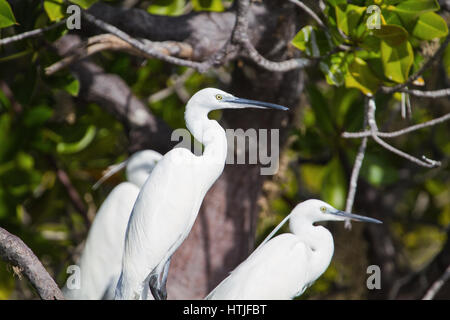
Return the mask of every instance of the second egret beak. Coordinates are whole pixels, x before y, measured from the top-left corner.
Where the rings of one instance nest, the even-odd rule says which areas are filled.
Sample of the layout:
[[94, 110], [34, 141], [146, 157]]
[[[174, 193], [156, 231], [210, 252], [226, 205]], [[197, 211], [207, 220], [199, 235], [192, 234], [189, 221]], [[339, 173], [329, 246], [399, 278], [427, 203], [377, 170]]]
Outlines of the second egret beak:
[[290, 110], [288, 108], [280, 105], [264, 102], [253, 100], [234, 97], [230, 98], [224, 98], [223, 101], [235, 104], [245, 105], [260, 108], [268, 108], [286, 111], [286, 110]]
[[382, 221], [372, 218], [355, 214], [354, 214], [339, 210], [335, 210], [337, 211], [329, 211], [329, 213], [330, 213], [337, 216], [354, 220], [358, 221], [374, 223], [378, 224], [382, 224]]

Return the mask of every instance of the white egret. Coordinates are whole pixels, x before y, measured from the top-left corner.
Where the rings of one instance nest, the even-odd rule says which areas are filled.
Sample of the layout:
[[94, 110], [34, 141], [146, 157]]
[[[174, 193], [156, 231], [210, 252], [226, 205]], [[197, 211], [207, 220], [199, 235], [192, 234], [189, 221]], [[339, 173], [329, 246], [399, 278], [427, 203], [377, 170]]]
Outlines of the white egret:
[[213, 110], [222, 109], [261, 108], [271, 108], [281, 110], [288, 110], [287, 108], [274, 104], [239, 98], [220, 90], [211, 88], [201, 90], [191, 97], [186, 106], [185, 115], [186, 126], [197, 141], [203, 144], [204, 150], [201, 156], [194, 155], [190, 150], [183, 148], [176, 148], [167, 153], [158, 163], [142, 188], [132, 212], [128, 225], [123, 259], [122, 272], [116, 291], [116, 299], [139, 299], [145, 297], [144, 284], [149, 283], [151, 292], [156, 299], [166, 299], [167, 295], [165, 286], [171, 258], [173, 254], [186, 238], [192, 227], [206, 193], [223, 171], [227, 153], [227, 141], [225, 132], [218, 122], [208, 118], [208, 113]]
[[121, 272], [123, 250], [127, 225], [134, 203], [142, 186], [157, 162], [162, 158], [161, 154], [152, 150], [143, 150], [135, 153], [127, 160], [111, 168], [99, 182], [112, 175], [126, 166], [126, 175], [128, 182], [122, 182], [112, 190], [99, 209], [92, 224], [78, 265], [80, 269], [80, 289], [72, 289], [64, 288], [64, 294], [67, 299], [84, 300], [113, 299], [115, 288]]
[[[213, 300], [241, 300], [292, 299], [300, 295], [317, 279], [325, 272], [331, 261], [334, 250], [334, 244], [332, 234], [325, 228], [319, 225], [315, 226], [314, 222], [327, 221], [344, 221], [348, 219], [376, 223], [381, 223], [381, 221], [371, 218], [340, 211], [320, 200], [307, 200], [297, 205], [294, 209], [275, 229], [251, 255], [230, 273], [206, 298]], [[270, 239], [276, 232], [289, 218], [289, 226], [291, 233], [285, 233]]]

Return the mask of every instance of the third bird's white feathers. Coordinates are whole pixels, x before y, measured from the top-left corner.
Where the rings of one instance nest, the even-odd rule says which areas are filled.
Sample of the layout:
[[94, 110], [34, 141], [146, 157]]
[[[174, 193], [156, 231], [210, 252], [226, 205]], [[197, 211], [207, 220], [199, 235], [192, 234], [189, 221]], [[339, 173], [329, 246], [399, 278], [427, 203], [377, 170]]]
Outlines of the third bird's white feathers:
[[[89, 231], [87, 239], [78, 264], [80, 268], [80, 289], [70, 289], [66, 286], [63, 291], [66, 299], [81, 299], [86, 300], [113, 299], [116, 285], [120, 275], [122, 263], [122, 256], [125, 238], [126, 227], [134, 204], [140, 189], [157, 162], [163, 156], [154, 150], [144, 150], [135, 153], [125, 162], [114, 166], [113, 173], [126, 165], [126, 174], [128, 182], [121, 183], [112, 190], [99, 209]], [[112, 175], [107, 172], [107, 176]]]
[[312, 284], [328, 267], [331, 261], [334, 250], [333, 238], [330, 232], [322, 226], [314, 226], [313, 223], [321, 221], [343, 221], [347, 219], [376, 223], [381, 223], [381, 221], [371, 218], [344, 212], [336, 209], [321, 200], [307, 200], [297, 205], [288, 217], [282, 221], [275, 231], [279, 229], [283, 223], [289, 220], [289, 226], [291, 233], [284, 233], [270, 240], [274, 232], [269, 235], [258, 248], [209, 294], [206, 299], [221, 300], [292, 299], [302, 294], [306, 288]]

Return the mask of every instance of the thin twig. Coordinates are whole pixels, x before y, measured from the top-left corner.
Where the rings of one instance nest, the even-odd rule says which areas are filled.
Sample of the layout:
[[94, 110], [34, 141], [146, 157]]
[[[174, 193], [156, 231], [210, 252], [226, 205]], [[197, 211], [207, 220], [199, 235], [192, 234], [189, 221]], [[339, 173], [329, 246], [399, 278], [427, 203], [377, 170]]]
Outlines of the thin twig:
[[151, 41], [146, 44], [132, 37], [123, 31], [112, 25], [106, 22], [95, 17], [86, 11], [81, 11], [85, 19], [98, 27], [103, 30], [113, 34], [131, 45], [135, 48], [141, 51], [154, 58], [170, 63], [177, 65], [189, 67], [199, 70], [203, 70], [202, 63], [184, 59], [179, 58], [164, 54], [154, 48]]
[[421, 166], [429, 168], [439, 167], [441, 163], [437, 161], [429, 159], [424, 156], [422, 156], [423, 161], [396, 148], [390, 145], [378, 137], [378, 128], [376, 124], [375, 115], [376, 108], [375, 99], [371, 98], [368, 105], [368, 113], [367, 113], [371, 136], [374, 140], [376, 142], [383, 147], [388, 150], [408, 160]]
[[179, 98], [185, 102], [187, 102], [188, 97], [184, 96], [181, 90], [185, 82], [193, 75], [194, 71], [193, 69], [187, 69], [183, 74], [172, 78], [172, 84], [161, 90], [153, 94], [146, 100], [150, 103], [154, 103], [163, 99], [169, 96], [175, 91], [179, 96]]
[[42, 28], [33, 30], [19, 34], [9, 37], [2, 39], [0, 39], [0, 46], [26, 39], [32, 37], [38, 36], [63, 24], [65, 24], [67, 19], [64, 19], [52, 25]]
[[[360, 172], [361, 167], [363, 162], [367, 145], [367, 137], [364, 137], [358, 150], [354, 163], [350, 179], [348, 195], [347, 195], [345, 211], [350, 212], [352, 211], [355, 196], [357, 187], [357, 183]], [[368, 120], [367, 114], [368, 106], [368, 99], [365, 104], [365, 108], [366, 110], [363, 122], [363, 128], [366, 128]], [[344, 225], [346, 229], [351, 229], [351, 220], [347, 219]]]
[[328, 29], [326, 26], [314, 11], [307, 6], [302, 2], [297, 0], [288, 0], [292, 3], [293, 3], [298, 6], [304, 11], [311, 17], [315, 20], [320, 27], [326, 31], [328, 31]]
[[449, 265], [446, 270], [438, 280], [436, 280], [428, 290], [422, 299], [423, 300], [432, 300], [442, 287], [445, 283], [447, 281], [450, 279], [450, 265]]
[[430, 91], [425, 91], [405, 88], [398, 91], [403, 92], [404, 92], [414, 96], [420, 97], [431, 98], [439, 98], [443, 97], [450, 96], [450, 88], [436, 90]]
[[[397, 131], [389, 132], [377, 132], [376, 135], [380, 137], [388, 138], [392, 138], [418, 130], [424, 128], [436, 125], [436, 124], [444, 122], [450, 119], [450, 113], [445, 115], [426, 122], [411, 126]], [[347, 138], [361, 138], [370, 136], [373, 134], [369, 129], [368, 131], [358, 132], [346, 132], [342, 133], [342, 137]]]
[[[137, 56], [148, 58], [152, 58], [153, 57], [133, 47], [127, 42], [112, 34], [101, 34], [89, 38], [84, 42], [84, 46], [80, 47], [81, 51], [76, 49], [74, 53], [51, 65], [45, 69], [46, 75], [51, 75], [75, 62], [90, 56], [98, 52], [106, 50], [118, 50], [127, 52]], [[151, 42], [145, 39], [141, 40], [146, 45], [152, 45], [157, 52], [158, 50], [161, 54], [175, 56], [182, 58], [190, 57], [192, 54], [192, 48], [190, 45], [180, 42], [171, 41], [155, 42]]]

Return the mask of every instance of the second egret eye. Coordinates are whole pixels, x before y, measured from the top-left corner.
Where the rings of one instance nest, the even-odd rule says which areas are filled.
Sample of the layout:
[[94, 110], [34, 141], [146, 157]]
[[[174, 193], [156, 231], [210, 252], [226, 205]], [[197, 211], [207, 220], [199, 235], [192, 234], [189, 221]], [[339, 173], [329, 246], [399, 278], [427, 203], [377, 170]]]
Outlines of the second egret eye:
[[218, 94], [215, 96], [217, 100], [222, 100], [222, 95]]
[[320, 211], [324, 213], [326, 212], [326, 207], [322, 206], [321, 208], [320, 206]]

